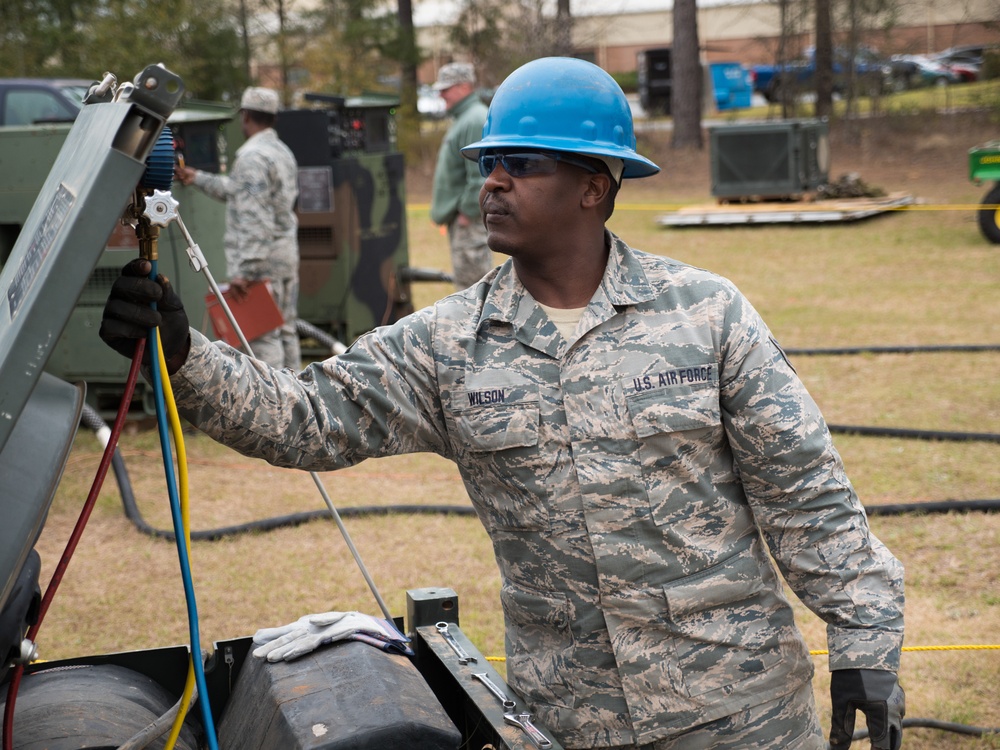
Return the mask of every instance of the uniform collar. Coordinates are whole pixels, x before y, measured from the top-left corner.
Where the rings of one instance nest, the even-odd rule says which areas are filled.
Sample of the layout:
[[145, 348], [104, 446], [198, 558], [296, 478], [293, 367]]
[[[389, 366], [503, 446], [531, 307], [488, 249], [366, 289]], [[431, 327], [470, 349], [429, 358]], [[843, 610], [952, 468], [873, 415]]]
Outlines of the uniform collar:
[[[498, 270], [491, 282], [485, 299], [477, 329], [490, 322], [511, 325], [519, 339], [538, 348], [548, 348], [545, 343], [551, 339], [560, 340], [555, 327], [518, 279], [512, 260], [508, 259]], [[606, 238], [610, 243], [609, 259], [603, 277], [584, 314], [586, 320], [596, 325], [610, 318], [622, 308], [652, 299], [655, 293], [635, 253], [625, 242], [606, 229]]]

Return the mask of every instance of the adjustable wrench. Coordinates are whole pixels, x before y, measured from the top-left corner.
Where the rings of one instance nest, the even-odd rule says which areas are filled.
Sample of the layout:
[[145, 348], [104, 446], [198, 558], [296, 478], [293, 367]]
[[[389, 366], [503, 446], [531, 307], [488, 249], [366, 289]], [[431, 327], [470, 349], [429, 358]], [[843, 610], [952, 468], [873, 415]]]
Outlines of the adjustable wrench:
[[469, 655], [448, 630], [449, 626], [448, 622], [438, 622], [435, 626], [438, 631], [453, 650], [458, 657], [459, 664], [465, 665], [471, 662], [476, 663], [477, 659]]
[[518, 714], [508, 713], [503, 715], [505, 720], [508, 724], [520, 727], [528, 736], [531, 741], [540, 749], [545, 750], [552, 747], [552, 742], [531, 722], [529, 713], [520, 713]]

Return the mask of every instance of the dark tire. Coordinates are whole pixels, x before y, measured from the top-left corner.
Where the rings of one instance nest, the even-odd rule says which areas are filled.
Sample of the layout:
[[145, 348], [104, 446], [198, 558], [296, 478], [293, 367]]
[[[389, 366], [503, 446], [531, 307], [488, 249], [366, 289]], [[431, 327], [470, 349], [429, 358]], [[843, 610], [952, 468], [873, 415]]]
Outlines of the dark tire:
[[1000, 244], [1000, 182], [996, 182], [993, 187], [984, 197], [982, 201], [984, 207], [978, 210], [978, 221], [981, 232], [989, 241], [995, 244]]
[[[14, 750], [114, 750], [170, 709], [178, 698], [171, 695], [158, 683], [135, 671], [112, 665], [99, 665], [37, 672], [23, 676], [15, 704], [14, 731]], [[179, 750], [197, 750], [198, 743], [190, 725], [193, 715], [189, 713], [188, 720], [175, 746]], [[169, 730], [146, 747], [162, 750]]]

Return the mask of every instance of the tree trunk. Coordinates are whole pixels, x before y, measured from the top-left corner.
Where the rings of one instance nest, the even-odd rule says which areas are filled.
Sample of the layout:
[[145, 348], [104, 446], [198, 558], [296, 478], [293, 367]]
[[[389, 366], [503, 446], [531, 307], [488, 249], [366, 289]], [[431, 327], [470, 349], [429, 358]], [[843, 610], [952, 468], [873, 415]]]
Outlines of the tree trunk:
[[570, 11], [570, 0], [557, 0], [557, 4], [555, 38], [555, 54], [562, 56], [571, 56], [573, 51], [572, 34], [572, 19]]
[[239, 5], [239, 18], [240, 32], [243, 49], [244, 58], [243, 62], [244, 66], [244, 74], [247, 82], [252, 82], [251, 71], [251, 51], [249, 38], [248, 21], [248, 16], [246, 4], [246, 0], [240, 0]]
[[673, 121], [672, 147], [676, 149], [691, 148], [701, 149], [703, 145], [701, 122], [702, 74], [699, 53], [696, 0], [675, 0], [673, 11], [673, 43], [671, 59], [671, 110]]
[[846, 52], [847, 58], [844, 64], [844, 72], [846, 92], [845, 119], [850, 120], [855, 112], [856, 104], [857, 85], [855, 63], [859, 40], [859, 10], [856, 0], [848, 0], [849, 27], [847, 51]]
[[280, 90], [283, 104], [287, 107], [290, 103], [289, 74], [288, 43], [286, 25], [286, 11], [285, 0], [277, 0], [278, 32], [278, 50], [280, 77]]
[[815, 117], [820, 118], [829, 118], [832, 112], [834, 79], [833, 66], [833, 49], [830, 0], [816, 0], [815, 13], [816, 42], [815, 46], [816, 86]]
[[400, 40], [404, 50], [401, 67], [401, 103], [405, 111], [415, 114], [416, 110], [418, 79], [418, 58], [412, 12], [412, 0], [398, 0], [398, 16], [400, 27]]
[[798, 93], [793, 76], [786, 70], [790, 57], [788, 47], [789, 40], [793, 32], [790, 17], [789, 0], [779, 0], [780, 16], [780, 33], [777, 60], [778, 66], [777, 73], [781, 95], [782, 119], [789, 119], [795, 115], [795, 99]]

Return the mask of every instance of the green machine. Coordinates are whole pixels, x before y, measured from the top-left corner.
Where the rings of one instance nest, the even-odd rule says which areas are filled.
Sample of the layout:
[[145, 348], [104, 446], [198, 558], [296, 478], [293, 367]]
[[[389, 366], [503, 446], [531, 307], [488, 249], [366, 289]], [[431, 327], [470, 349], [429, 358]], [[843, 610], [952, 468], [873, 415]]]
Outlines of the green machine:
[[[46, 371], [68, 382], [87, 382], [87, 403], [101, 414], [115, 411], [128, 373], [128, 363], [95, 338], [109, 290], [123, 264], [138, 255], [138, 241], [132, 227], [116, 222], [108, 237], [106, 247], [89, 276], [72, 313], [49, 357]], [[0, 268], [8, 262], [18, 237], [71, 128], [71, 124], [0, 128]], [[167, 123], [177, 141], [184, 141], [189, 164], [218, 172], [232, 157], [232, 149], [242, 137], [232, 128], [232, 108], [205, 103], [194, 103], [172, 112]], [[226, 207], [192, 188], [175, 183], [173, 193], [186, 226], [201, 247], [211, 270], [224, 273], [225, 261], [222, 246]], [[185, 250], [187, 244], [175, 222], [165, 229], [161, 236], [160, 270], [174, 282], [195, 327], [205, 319], [206, 282], [190, 267]], [[154, 411], [148, 384], [143, 382], [136, 387], [134, 408], [150, 415]]]
[[978, 212], [978, 221], [981, 232], [992, 243], [1000, 244], [1000, 140], [988, 142], [969, 150], [969, 177], [978, 184], [984, 181], [992, 181], [993, 185], [983, 198], [981, 207]]
[[409, 286], [416, 274], [408, 265], [404, 158], [396, 147], [395, 111], [399, 101], [392, 97], [349, 97], [312, 93], [304, 95], [306, 107], [279, 112], [276, 125], [279, 136], [292, 149], [299, 167], [299, 196], [297, 206], [299, 225], [300, 279], [299, 316], [340, 342], [348, 343], [375, 326], [391, 323], [413, 310]]
[[[348, 98], [324, 94], [306, 94], [306, 107], [281, 111], [275, 124], [280, 136], [292, 149], [299, 164], [299, 239], [301, 263], [299, 326], [305, 356], [325, 357], [376, 326], [391, 323], [412, 310], [410, 281], [451, 279], [446, 273], [408, 268], [404, 159], [396, 147], [395, 98], [375, 96]], [[129, 365], [96, 338], [108, 292], [121, 267], [139, 252], [133, 227], [117, 223], [48, 362], [47, 371], [64, 380], [87, 382], [87, 403], [100, 414], [112, 414], [118, 403]], [[37, 195], [70, 130], [71, 124], [0, 128], [0, 268], [6, 262]], [[205, 102], [185, 102], [172, 112], [167, 123], [186, 164], [210, 172], [225, 172], [243, 139], [233, 108]], [[184, 225], [203, 255], [212, 276], [221, 283], [227, 279], [224, 250], [225, 204], [177, 181], [170, 188]], [[161, 272], [169, 277], [182, 299], [193, 326], [213, 337], [205, 299], [210, 289], [203, 274], [191, 268], [184, 234], [175, 221], [163, 229], [159, 239]], [[132, 408], [139, 414], [154, 414], [150, 388], [144, 381], [137, 386]]]

